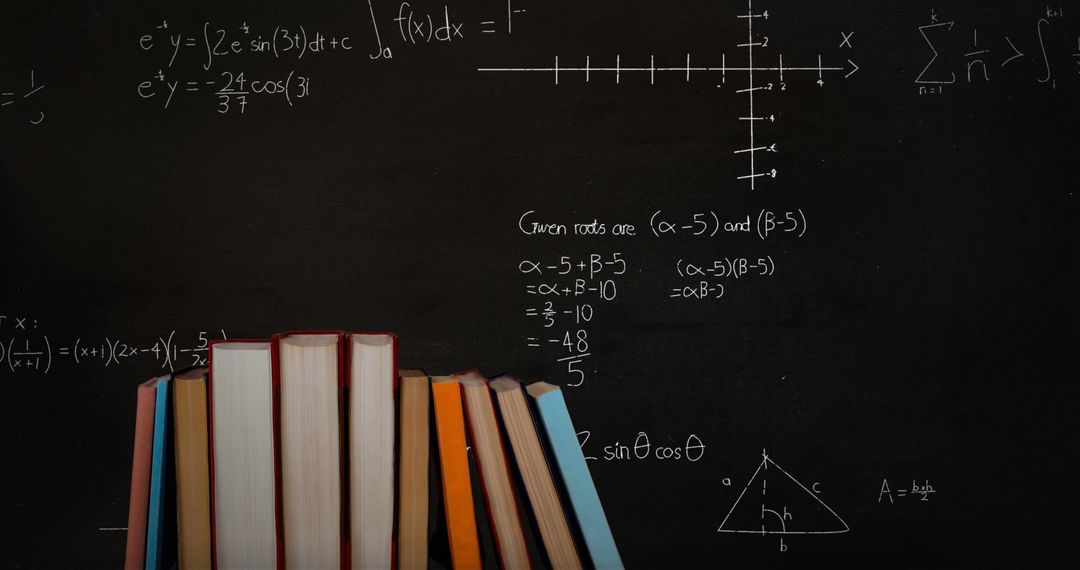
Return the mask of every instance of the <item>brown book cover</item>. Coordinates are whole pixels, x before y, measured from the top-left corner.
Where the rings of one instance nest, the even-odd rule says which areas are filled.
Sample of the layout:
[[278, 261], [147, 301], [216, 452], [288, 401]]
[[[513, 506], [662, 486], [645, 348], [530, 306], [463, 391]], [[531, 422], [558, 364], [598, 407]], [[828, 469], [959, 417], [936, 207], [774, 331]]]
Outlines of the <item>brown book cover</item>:
[[531, 564], [516, 496], [511, 480], [511, 473], [507, 458], [507, 450], [495, 415], [493, 397], [486, 378], [474, 370], [452, 375], [462, 387], [466, 422], [476, 454], [480, 481], [499, 559], [503, 568], [530, 568]]
[[429, 421], [430, 405], [430, 388], [428, 376], [422, 370], [402, 370], [399, 374], [400, 406], [399, 423], [399, 486], [397, 546], [398, 550], [397, 567], [402, 570], [418, 569], [425, 570], [428, 566], [429, 455], [430, 431]]

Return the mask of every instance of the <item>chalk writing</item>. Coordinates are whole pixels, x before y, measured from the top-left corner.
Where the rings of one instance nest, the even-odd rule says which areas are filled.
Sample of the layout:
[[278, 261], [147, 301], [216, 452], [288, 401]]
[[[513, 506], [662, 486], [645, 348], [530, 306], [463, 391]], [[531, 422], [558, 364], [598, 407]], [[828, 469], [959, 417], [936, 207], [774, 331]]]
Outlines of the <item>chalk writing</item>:
[[161, 369], [174, 370], [188, 366], [206, 364], [209, 340], [227, 337], [224, 329], [178, 334], [176, 330], [170, 330], [152, 339], [131, 339], [118, 336], [102, 336], [52, 335], [40, 330], [38, 321], [25, 316], [0, 315], [0, 369], [8, 372], [47, 375], [60, 365], [109, 367], [150, 360], [156, 362]]
[[888, 478], [883, 478], [880, 490], [878, 496], [878, 504], [887, 500], [889, 504], [893, 504], [898, 500], [916, 498], [921, 501], [925, 502], [929, 501], [929, 497], [937, 491], [927, 478], [921, 484], [913, 477], [910, 487], [903, 487], [891, 488], [888, 482]]
[[739, 534], [780, 535], [780, 551], [788, 551], [788, 546], [783, 542], [784, 535], [822, 535], [846, 533], [849, 529], [847, 523], [819, 497], [820, 484], [816, 482], [806, 486], [777, 464], [764, 450], [761, 461], [719, 526], [716, 532]]
[[[39, 125], [45, 120], [46, 114], [42, 106], [38, 93], [43, 90], [46, 86], [36, 74], [34, 69], [29, 69], [27, 81], [20, 84], [22, 88], [8, 87], [0, 84], [0, 113], [21, 113], [20, 117], [31, 125]], [[13, 85], [20, 83], [9, 79]]]
[[972, 86], [988, 84], [997, 81], [1025, 77], [1034, 84], [1057, 90], [1059, 78], [1080, 76], [1080, 30], [1066, 21], [1062, 7], [1047, 6], [1043, 12], [1033, 17], [1030, 23], [1013, 30], [980, 31], [978, 27], [964, 27], [955, 20], [941, 16], [935, 11], [931, 11], [928, 23], [918, 26], [918, 34], [928, 52], [926, 61], [914, 80], [918, 95], [942, 95], [948, 86]]
[[[759, 99], [766, 94], [787, 91], [792, 74], [816, 74], [816, 86], [825, 86], [825, 73], [840, 73], [845, 80], [859, 71], [859, 66], [845, 56], [846, 63], [826, 64], [820, 52], [811, 64], [784, 64], [784, 54], [777, 52], [775, 65], [766, 62], [763, 66], [760, 49], [769, 47], [770, 37], [754, 30], [755, 19], [763, 23], [769, 19], [769, 10], [755, 12], [752, 0], [747, 0], [746, 12], [736, 15], [746, 23], [746, 41], [735, 46], [745, 50], [745, 63], [729, 65], [726, 52], [721, 54], [719, 63], [712, 61], [704, 65], [696, 62], [689, 51], [681, 64], [657, 64], [655, 56], [649, 55], [648, 66], [638, 63], [624, 64], [621, 55], [615, 55], [614, 60], [594, 65], [591, 56], [578, 57], [572, 65], [560, 64], [560, 56], [555, 55], [551, 66], [478, 67], [477, 72], [506, 74], [535, 73], [550, 74], [554, 85], [560, 85], [560, 75], [575, 74], [588, 83], [594, 75], [604, 75], [612, 78], [619, 85], [626, 74], [648, 74], [649, 85], [655, 85], [658, 74], [675, 76], [685, 83], [691, 83], [691, 76], [704, 73], [721, 88], [727, 85], [728, 74], [745, 76], [745, 88], [736, 88], [735, 93], [747, 96], [747, 113], [737, 118], [747, 123], [748, 144], [733, 151], [734, 155], [745, 155], [748, 161], [748, 172], [737, 176], [738, 180], [748, 182], [751, 191], [756, 187], [758, 179], [765, 178], [775, 179], [779, 175], [776, 168], [761, 169], [757, 160], [758, 154], [777, 152], [777, 143], [761, 141], [756, 124], [760, 122], [776, 123], [778, 115], [763, 113], [760, 104], [755, 111], [755, 93]], [[855, 31], [839, 31], [842, 40], [838, 49], [853, 49], [852, 38]], [[755, 48], [759, 48], [757, 65], [754, 60]], [[755, 72], [760, 80], [755, 82]], [[766, 73], [769, 79], [762, 79]]]

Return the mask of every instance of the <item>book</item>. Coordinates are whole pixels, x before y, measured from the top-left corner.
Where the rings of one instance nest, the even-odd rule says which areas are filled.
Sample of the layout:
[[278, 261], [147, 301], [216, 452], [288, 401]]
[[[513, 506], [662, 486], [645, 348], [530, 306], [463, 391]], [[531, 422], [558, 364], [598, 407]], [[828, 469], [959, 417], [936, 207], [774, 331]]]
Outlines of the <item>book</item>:
[[431, 385], [442, 486], [442, 499], [452, 564], [455, 569], [480, 569], [482, 565], [470, 475], [465, 423], [460, 385], [450, 376], [437, 376], [431, 378]]
[[352, 568], [390, 568], [393, 558], [394, 504], [395, 490], [394, 471], [394, 390], [397, 383], [396, 354], [396, 337], [389, 334], [372, 334], [354, 333], [349, 335], [348, 393], [349, 408], [348, 435], [349, 508]]
[[345, 540], [342, 500], [342, 472], [341, 453], [342, 439], [340, 390], [343, 385], [342, 366], [344, 342], [341, 333], [288, 333], [275, 336], [278, 348], [278, 382], [279, 386], [282, 507], [282, 518], [285, 548], [285, 567], [290, 568], [338, 568], [342, 563]]
[[[467, 457], [473, 507], [481, 560], [484, 569], [494, 570], [500, 568], [501, 560], [497, 549], [492, 521], [489, 515], [488, 505], [476, 446], [472, 442], [470, 430], [466, 428], [466, 439]], [[458, 387], [460, 392], [460, 383]]]
[[532, 399], [556, 467], [566, 491], [575, 518], [593, 565], [599, 569], [624, 568], [595, 486], [590, 474], [560, 388], [545, 382], [535, 382], [525, 388]]
[[264, 569], [283, 568], [283, 539], [279, 517], [280, 499], [277, 473], [272, 344], [267, 340], [236, 340], [210, 342], [210, 372], [207, 388], [209, 418], [212, 545], [215, 567], [220, 570], [259, 568]]
[[152, 378], [138, 386], [131, 483], [125, 557], [125, 570], [144, 570], [145, 564], [147, 527], [155, 414], [156, 384], [160, 379]]
[[474, 370], [453, 376], [461, 385], [465, 403], [466, 415], [479, 467], [482, 486], [498, 554], [503, 568], [527, 568], [531, 567], [517, 504], [510, 478], [509, 467], [487, 380]]
[[417, 569], [426, 570], [428, 562], [429, 454], [429, 434], [430, 389], [428, 376], [422, 370], [402, 370], [399, 375], [400, 412], [399, 419], [398, 518], [397, 528], [398, 568], [405, 570]]
[[197, 570], [211, 567], [208, 433], [207, 428], [206, 368], [196, 368], [176, 374], [173, 379], [174, 444], [175, 451], [178, 552], [180, 570]]
[[170, 411], [170, 376], [163, 376], [158, 379], [154, 386], [155, 392], [155, 404], [150, 483], [147, 520], [145, 566], [146, 570], [156, 570], [168, 567], [175, 559], [175, 490], [174, 467], [170, 433], [171, 416]]
[[566, 569], [581, 569], [581, 565], [567, 518], [539, 438], [539, 434], [521, 383], [517, 380], [504, 375], [490, 382], [518, 472], [523, 482], [549, 563], [553, 568]]

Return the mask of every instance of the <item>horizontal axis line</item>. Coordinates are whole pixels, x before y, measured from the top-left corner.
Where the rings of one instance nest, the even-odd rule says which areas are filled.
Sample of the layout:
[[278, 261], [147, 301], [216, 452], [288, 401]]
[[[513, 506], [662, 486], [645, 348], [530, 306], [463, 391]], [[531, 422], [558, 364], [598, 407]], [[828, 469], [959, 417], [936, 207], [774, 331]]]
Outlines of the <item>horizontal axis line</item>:
[[[559, 72], [613, 72], [617, 71], [624, 72], [643, 72], [647, 71], [664, 72], [687, 72], [687, 67], [658, 67], [654, 68], [646, 67], [565, 67], [561, 66], [557, 68]], [[688, 71], [723, 72], [745, 72], [780, 71], [781, 67], [691, 67]], [[553, 67], [523, 67], [519, 68], [477, 68], [477, 72], [552, 72], [557, 69]], [[793, 71], [844, 71], [842, 67], [786, 67], [782, 68], [784, 72]]]

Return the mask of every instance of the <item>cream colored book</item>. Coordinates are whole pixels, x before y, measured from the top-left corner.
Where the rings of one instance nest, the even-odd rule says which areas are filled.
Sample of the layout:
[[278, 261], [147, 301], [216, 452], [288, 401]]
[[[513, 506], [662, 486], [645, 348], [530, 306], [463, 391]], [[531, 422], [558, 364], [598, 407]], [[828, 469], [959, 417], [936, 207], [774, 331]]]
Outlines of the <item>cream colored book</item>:
[[351, 536], [351, 565], [353, 569], [390, 568], [392, 562], [395, 484], [394, 477], [394, 387], [396, 383], [396, 337], [389, 334], [355, 334], [349, 334], [349, 397], [349, 481]]
[[285, 547], [285, 568], [338, 569], [341, 563], [342, 519], [339, 393], [341, 334], [286, 334], [278, 337], [280, 408], [282, 515]]
[[275, 568], [277, 564], [276, 490], [275, 486], [273, 386], [271, 345], [269, 341], [214, 342], [211, 346], [210, 394], [212, 427], [214, 545], [217, 569], [224, 570], [259, 568]]

